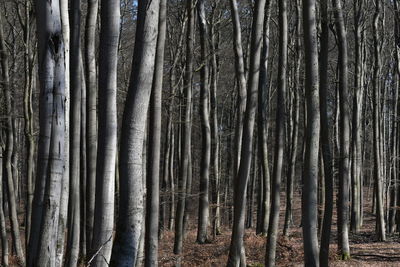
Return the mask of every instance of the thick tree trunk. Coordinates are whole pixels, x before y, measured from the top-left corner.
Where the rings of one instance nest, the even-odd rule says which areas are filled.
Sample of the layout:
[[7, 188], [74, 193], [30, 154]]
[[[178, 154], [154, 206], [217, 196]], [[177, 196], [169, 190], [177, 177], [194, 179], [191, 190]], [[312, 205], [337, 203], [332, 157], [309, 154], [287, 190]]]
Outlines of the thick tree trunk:
[[[39, 51], [38, 56], [39, 76], [41, 89], [40, 118], [40, 125], [44, 127], [39, 145], [38, 165], [39, 169], [35, 191], [35, 197], [39, 202], [42, 198], [42, 205], [33, 214], [41, 218], [37, 226], [40, 230], [38, 235], [34, 235], [37, 239], [31, 239], [35, 230], [33, 227], [29, 246], [35, 246], [34, 250], [35, 254], [29, 255], [30, 260], [27, 266], [56, 266], [56, 255], [60, 200], [61, 190], [61, 182], [63, 178], [65, 159], [64, 149], [65, 139], [65, 73], [64, 50], [61, 21], [60, 6], [58, 1], [53, 2], [39, 1], [36, 7], [37, 12], [38, 44]], [[30, 253], [34, 252], [30, 249]]]
[[129, 88], [123, 116], [123, 122], [121, 132], [121, 141], [119, 159], [120, 185], [119, 214], [114, 244], [111, 259], [110, 266], [134, 266], [138, 259], [138, 255], [140, 236], [142, 231], [143, 215], [144, 211], [143, 202], [143, 154], [143, 141], [146, 128], [146, 122], [154, 71], [154, 63], [156, 51], [156, 46], [158, 30], [159, 10], [159, 1], [143, 1], [139, 2], [138, 11], [138, 21], [135, 40], [134, 57]]
[[161, 137], [162, 99], [163, 72], [164, 56], [164, 51], [166, 35], [166, 18], [167, 11], [166, 0], [161, 0], [159, 10], [158, 33], [155, 59], [154, 74], [150, 102], [149, 142], [147, 181], [146, 217], [145, 245], [145, 267], [158, 266], [158, 243], [159, 221], [159, 192], [160, 170]]
[[[261, 54], [262, 38], [262, 34], [265, 10], [264, 11], [266, 0], [256, 0], [255, 5], [253, 19], [251, 42], [250, 67], [250, 73], [247, 90], [247, 104], [243, 122], [243, 135], [241, 143], [241, 150], [240, 163], [238, 173], [234, 172], [235, 177], [234, 190], [234, 220], [229, 255], [227, 266], [246, 266], [245, 251], [243, 242], [245, 218], [246, 196], [247, 185], [250, 173], [252, 153], [253, 149], [253, 136], [256, 112], [257, 108], [257, 87], [259, 83], [259, 71]], [[232, 10], [236, 9], [236, 4], [234, 0], [231, 2]], [[237, 40], [236, 32], [234, 40]]]
[[99, 105], [101, 108], [99, 111], [99, 122], [98, 143], [97, 148], [96, 190], [95, 207], [92, 244], [91, 249], [93, 254], [97, 254], [93, 261], [93, 266], [108, 266], [111, 256], [114, 219], [114, 197], [116, 165], [117, 141], [117, 68], [120, 19], [120, 6], [118, 1], [102, 1], [100, 15], [101, 22], [100, 41], [99, 75], [98, 79], [99, 89]]
[[280, 206], [280, 193], [281, 179], [283, 167], [283, 159], [285, 136], [284, 132], [285, 128], [285, 101], [287, 78], [287, 56], [288, 34], [287, 11], [287, 0], [281, 0], [279, 3], [279, 59], [277, 100], [276, 123], [276, 138], [274, 156], [274, 161], [272, 179], [271, 209], [269, 222], [267, 242], [266, 259], [266, 266], [275, 266], [276, 252], [276, 246], [278, 235], [279, 212]]

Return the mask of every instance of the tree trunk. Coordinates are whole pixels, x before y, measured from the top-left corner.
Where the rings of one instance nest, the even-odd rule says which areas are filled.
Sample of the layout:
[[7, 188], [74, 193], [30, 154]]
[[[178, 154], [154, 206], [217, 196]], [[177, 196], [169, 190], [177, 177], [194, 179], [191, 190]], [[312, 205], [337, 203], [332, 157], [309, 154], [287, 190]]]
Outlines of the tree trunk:
[[97, 81], [97, 69], [95, 49], [98, 8], [98, 0], [90, 0], [88, 3], [88, 8], [86, 20], [85, 37], [85, 66], [87, 97], [86, 111], [87, 115], [86, 133], [87, 153], [87, 169], [86, 192], [86, 226], [84, 230], [86, 233], [86, 238], [87, 248], [90, 252], [93, 238], [94, 213], [95, 211], [95, 196], [96, 174], [97, 148]]
[[268, 70], [270, 43], [270, 26], [269, 26], [271, 14], [271, 1], [267, 1], [266, 5], [263, 29], [263, 46], [261, 55], [259, 84], [258, 87], [258, 107], [257, 122], [259, 154], [259, 158], [261, 163], [262, 185], [260, 189], [262, 192], [262, 196], [260, 204], [261, 206], [259, 220], [257, 224], [256, 234], [267, 235], [268, 230], [270, 207], [270, 175], [268, 155], [268, 127], [267, 123], [268, 119], [269, 101], [269, 84], [267, 78], [268, 74]]
[[166, 0], [161, 0], [159, 10], [158, 33], [155, 59], [154, 74], [150, 102], [149, 144], [147, 180], [146, 218], [145, 245], [145, 267], [158, 266], [158, 243], [159, 221], [159, 191], [160, 169], [161, 134], [162, 102], [162, 95], [164, 56], [164, 51], [166, 35], [166, 12], [167, 14]]
[[383, 198], [382, 181], [382, 169], [380, 147], [380, 108], [379, 101], [380, 103], [379, 94], [380, 86], [379, 86], [381, 63], [380, 53], [379, 36], [379, 25], [381, 9], [381, 0], [377, 0], [376, 2], [374, 18], [373, 24], [374, 42], [374, 74], [372, 82], [373, 82], [373, 94], [372, 98], [373, 104], [373, 137], [374, 169], [374, 173], [376, 193], [375, 195], [376, 199], [376, 224], [377, 234], [378, 240], [383, 241], [386, 239], [385, 230], [385, 225], [383, 207], [383, 203], [382, 196]]
[[14, 144], [13, 122], [11, 89], [9, 75], [9, 71], [8, 56], [6, 50], [6, 45], [5, 36], [3, 32], [3, 18], [1, 13], [0, 15], [0, 63], [2, 70], [1, 80], [3, 84], [3, 89], [5, 100], [6, 128], [6, 139], [5, 162], [7, 189], [8, 200], [12, 235], [13, 246], [16, 251], [16, 255], [21, 265], [25, 265], [25, 259], [20, 236], [19, 224], [17, 212], [17, 204], [15, 194], [12, 170], [12, 159]]
[[[0, 145], [0, 214], [1, 244], [1, 254], [2, 252], [1, 260], [1, 264], [6, 267], [8, 267], [9, 261], [8, 259], [9, 255], [8, 243], [5, 218], [4, 209], [3, 210], [4, 205], [3, 180], [4, 182], [3, 175], [3, 171], [4, 167], [3, 162], [3, 149]], [[2, 144], [2, 134], [0, 131], [0, 141]]]
[[201, 244], [205, 243], [208, 238], [209, 212], [209, 181], [211, 149], [211, 138], [210, 119], [209, 104], [210, 98], [209, 71], [207, 59], [209, 51], [207, 43], [208, 35], [205, 7], [205, 0], [200, 0], [197, 4], [197, 10], [200, 33], [201, 57], [202, 64], [200, 76], [200, 108], [202, 135], [202, 151], [200, 171], [199, 207], [198, 222], [197, 242]]
[[80, 162], [81, 120], [81, 94], [82, 88], [81, 53], [80, 37], [81, 11], [81, 4], [80, 0], [73, 0], [71, 3], [71, 42], [70, 46], [71, 50], [70, 59], [70, 76], [71, 98], [71, 114], [70, 118], [71, 124], [70, 155], [70, 185], [68, 215], [68, 233], [66, 254], [66, 266], [71, 267], [77, 266], [79, 256], [80, 236]]
[[329, 28], [328, 5], [328, 0], [323, 0], [321, 3], [321, 31], [320, 44], [321, 42], [320, 51], [319, 65], [320, 82], [319, 86], [320, 98], [321, 128], [321, 145], [324, 169], [325, 199], [324, 214], [321, 231], [320, 266], [327, 267], [329, 262], [329, 250], [331, 230], [333, 206], [333, 194], [334, 190], [333, 175], [333, 162], [330, 143], [331, 141], [330, 128], [328, 116], [328, 110], [327, 97], [329, 85], [328, 76], [328, 66], [329, 44]]
[[[246, 191], [250, 173], [253, 139], [254, 126], [257, 107], [257, 88], [259, 81], [259, 72], [261, 53], [263, 23], [265, 11], [264, 11], [266, 0], [256, 0], [255, 5], [253, 19], [251, 42], [250, 67], [247, 91], [247, 104], [243, 122], [243, 135], [241, 143], [241, 150], [240, 163], [238, 173], [234, 172], [235, 177], [234, 194], [234, 220], [229, 255], [227, 266], [246, 266], [245, 251], [243, 242], [245, 218], [246, 196]], [[231, 5], [233, 11], [236, 7], [236, 1], [232, 0]], [[235, 33], [235, 40], [238, 39]], [[238, 71], [237, 75], [241, 74]]]
[[117, 141], [117, 68], [120, 19], [120, 7], [119, 2], [113, 1], [104, 1], [101, 6], [100, 17], [102, 26], [100, 32], [100, 45], [99, 49], [101, 56], [99, 60], [99, 75], [98, 79], [99, 89], [99, 105], [101, 108], [99, 111], [99, 126], [97, 152], [96, 175], [96, 191], [92, 246], [91, 247], [92, 253], [95, 254], [100, 251], [93, 260], [93, 266], [108, 266], [111, 256], [114, 219], [114, 197], [116, 165]]
[[110, 266], [134, 266], [137, 261], [140, 237], [142, 231], [143, 215], [144, 211], [143, 202], [143, 179], [142, 175], [143, 151], [143, 141], [146, 128], [146, 116], [148, 109], [153, 78], [159, 15], [159, 1], [143, 1], [139, 2], [138, 11], [138, 21], [135, 40], [135, 44], [131, 77], [129, 88], [122, 121], [120, 153], [118, 157], [119, 161], [120, 183], [119, 214], [114, 244], [111, 259]]
[[276, 246], [278, 234], [279, 213], [280, 205], [280, 193], [281, 179], [283, 167], [283, 158], [285, 138], [284, 129], [285, 131], [285, 101], [287, 78], [286, 79], [287, 65], [288, 25], [287, 20], [287, 0], [281, 0], [279, 3], [279, 59], [277, 100], [276, 123], [276, 138], [274, 156], [274, 161], [272, 179], [271, 209], [269, 223], [267, 242], [266, 260], [265, 262], [266, 266], [275, 266], [276, 252]]
[[187, 187], [190, 166], [189, 164], [191, 137], [191, 126], [192, 88], [193, 66], [194, 33], [194, 4], [193, 0], [187, 0], [187, 12], [188, 16], [187, 35], [186, 61], [186, 65], [184, 83], [185, 98], [182, 107], [184, 110], [184, 114], [182, 120], [184, 124], [181, 128], [180, 161], [180, 168], [179, 195], [176, 211], [175, 233], [174, 248], [174, 253], [178, 255], [182, 253], [183, 240], [184, 236], [184, 216], [186, 207]]

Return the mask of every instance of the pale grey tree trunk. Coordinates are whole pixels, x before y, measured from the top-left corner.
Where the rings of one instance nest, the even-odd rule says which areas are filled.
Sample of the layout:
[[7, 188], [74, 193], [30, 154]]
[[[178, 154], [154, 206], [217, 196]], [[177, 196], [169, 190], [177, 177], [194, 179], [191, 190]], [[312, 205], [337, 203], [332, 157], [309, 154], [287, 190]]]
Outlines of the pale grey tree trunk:
[[101, 1], [100, 21], [102, 26], [100, 30], [99, 65], [99, 75], [98, 79], [99, 91], [99, 126], [97, 152], [96, 189], [93, 235], [91, 248], [91, 252], [97, 254], [93, 261], [93, 266], [108, 266], [111, 257], [114, 220], [114, 198], [117, 146], [117, 73], [118, 47], [120, 28], [120, 5], [118, 1], [106, 0]]
[[9, 74], [9, 70], [8, 57], [6, 49], [6, 43], [5, 36], [3, 32], [3, 16], [0, 12], [0, 63], [2, 71], [1, 81], [3, 84], [3, 91], [5, 99], [6, 128], [6, 139], [5, 160], [5, 164], [7, 188], [7, 192], [9, 208], [9, 214], [10, 218], [13, 247], [15, 248], [16, 255], [21, 264], [25, 265], [25, 258], [20, 235], [19, 224], [17, 212], [17, 205], [14, 186], [12, 167], [12, 159], [14, 144], [13, 122], [11, 88]]
[[235, 55], [235, 61], [236, 77], [238, 84], [238, 99], [237, 118], [235, 132], [234, 150], [235, 156], [234, 154], [233, 164], [234, 176], [236, 176], [240, 165], [243, 130], [243, 123], [244, 115], [246, 107], [246, 83], [245, 66], [243, 53], [242, 40], [241, 28], [237, 0], [230, 0], [231, 14], [234, 32], [233, 39], [233, 47]]
[[145, 266], [158, 266], [158, 244], [159, 222], [159, 211], [160, 203], [159, 199], [160, 165], [161, 141], [162, 97], [163, 76], [164, 58], [164, 52], [166, 36], [167, 0], [160, 0], [158, 30], [153, 81], [150, 102], [149, 143], [147, 166], [148, 168], [146, 180], [147, 185], [146, 214], [146, 228], [144, 240]]
[[70, 67], [70, 30], [68, 8], [68, 0], [60, 0], [60, 7], [61, 25], [63, 34], [64, 50], [65, 72], [65, 127], [64, 160], [64, 170], [61, 187], [59, 221], [57, 237], [56, 266], [61, 267], [63, 264], [65, 242], [65, 232], [67, 224], [69, 192], [69, 183], [70, 157], [69, 153], [70, 141], [70, 115]]
[[380, 148], [381, 139], [382, 139], [380, 132], [380, 105], [379, 92], [380, 88], [379, 84], [381, 68], [381, 60], [380, 49], [381, 47], [379, 39], [379, 25], [381, 14], [381, 0], [377, 0], [375, 4], [375, 10], [373, 23], [374, 57], [374, 72], [372, 81], [373, 85], [372, 103], [373, 107], [373, 142], [374, 164], [375, 193], [376, 203], [376, 214], [377, 236], [379, 240], [384, 241], [386, 238], [383, 206], [382, 173], [382, 162]]
[[200, 172], [199, 206], [198, 215], [198, 221], [197, 242], [201, 244], [206, 243], [208, 236], [209, 214], [209, 191], [211, 148], [211, 139], [210, 118], [209, 105], [210, 95], [209, 72], [207, 59], [209, 51], [208, 46], [208, 33], [205, 8], [205, 0], [200, 0], [197, 4], [197, 10], [200, 33], [201, 59], [203, 66], [201, 67], [200, 78], [200, 109], [201, 121], [202, 143], [202, 150]]
[[270, 174], [268, 154], [268, 126], [269, 94], [268, 72], [270, 44], [270, 29], [271, 5], [271, 1], [267, 1], [266, 6], [265, 16], [263, 30], [263, 45], [260, 66], [260, 75], [258, 89], [258, 109], [257, 120], [258, 134], [259, 158], [261, 165], [261, 175], [260, 179], [262, 180], [260, 189], [261, 195], [259, 205], [260, 205], [256, 233], [266, 236], [268, 231], [270, 207]]
[[98, 0], [90, 0], [88, 3], [88, 8], [86, 20], [85, 37], [85, 66], [87, 97], [86, 111], [87, 113], [86, 138], [87, 146], [87, 169], [86, 192], [86, 228], [81, 230], [86, 231], [86, 238], [87, 248], [90, 252], [93, 238], [94, 213], [95, 211], [95, 196], [96, 174], [97, 148], [97, 68], [95, 50], [98, 9]]
[[142, 154], [143, 150], [143, 141], [146, 128], [146, 122], [154, 71], [154, 65], [156, 50], [156, 46], [158, 31], [159, 9], [159, 1], [140, 1], [138, 8], [138, 21], [135, 40], [134, 58], [132, 68], [131, 77], [123, 118], [121, 134], [121, 141], [119, 159], [120, 185], [119, 214], [114, 244], [112, 254], [110, 266], [116, 266], [120, 267], [127, 266], [131, 267], [136, 264], [140, 238], [142, 230], [143, 216], [144, 211], [143, 202], [143, 187], [142, 166], [143, 158]]
[[80, 236], [80, 158], [81, 124], [81, 92], [82, 88], [81, 53], [80, 37], [81, 11], [81, 4], [80, 0], [73, 0], [71, 3], [71, 20], [70, 67], [71, 108], [70, 120], [71, 124], [70, 149], [70, 177], [68, 217], [68, 234], [66, 252], [66, 266], [71, 267], [77, 266], [79, 256]]
[[[38, 176], [36, 185], [45, 184], [45, 191], [40, 187], [35, 187], [35, 199], [43, 193], [42, 203], [46, 203], [36, 215], [41, 217], [39, 226], [40, 232], [39, 237], [36, 241], [35, 255], [30, 255], [31, 262], [28, 262], [28, 266], [56, 266], [57, 239], [59, 216], [61, 187], [61, 183], [65, 166], [64, 150], [65, 138], [65, 73], [64, 49], [59, 2], [38, 1], [36, 6], [37, 16], [38, 40], [39, 40], [38, 47], [39, 51], [38, 56], [39, 75], [41, 90], [41, 97], [40, 110], [41, 114], [40, 123], [41, 127], [44, 126], [42, 141], [39, 145], [39, 149], [43, 154], [39, 155], [38, 160], [38, 166], [41, 166], [41, 176]], [[43, 158], [46, 163], [46, 168], [43, 168]], [[33, 241], [32, 236], [35, 230], [32, 228], [31, 241]], [[45, 181], [37, 181], [42, 178]]]
[[285, 137], [284, 133], [285, 127], [285, 101], [287, 78], [287, 49], [288, 41], [287, 8], [287, 0], [281, 0], [279, 3], [279, 57], [278, 82], [277, 101], [276, 124], [276, 130], [275, 139], [276, 137], [274, 156], [274, 161], [271, 186], [272, 187], [271, 204], [271, 208], [268, 231], [266, 257], [266, 266], [275, 266], [276, 254], [276, 246], [278, 235], [279, 212], [280, 206], [280, 190], [283, 165], [283, 158]]
[[305, 87], [307, 106], [307, 126], [306, 130], [305, 159], [303, 173], [302, 216], [303, 241], [304, 247], [304, 260], [305, 266], [319, 266], [318, 233], [317, 229], [318, 221], [318, 209], [317, 205], [318, 191], [318, 172], [320, 128], [320, 114], [319, 91], [318, 47], [316, 23], [316, 0], [303, 0], [303, 24], [304, 36], [305, 58], [305, 66], [306, 74]]
[[[238, 172], [234, 172], [235, 179], [234, 188], [234, 220], [230, 247], [227, 266], [246, 266], [246, 259], [243, 239], [246, 207], [246, 193], [250, 172], [253, 147], [253, 136], [256, 112], [257, 108], [257, 94], [259, 79], [262, 39], [262, 35], [266, 0], [257, 0], [255, 4], [252, 29], [251, 42], [250, 65], [248, 84], [247, 91], [246, 110], [244, 115], [243, 134], [241, 145], [241, 158]], [[237, 6], [235, 2], [231, 2], [231, 8], [234, 10]], [[233, 10], [234, 17], [236, 13]]]

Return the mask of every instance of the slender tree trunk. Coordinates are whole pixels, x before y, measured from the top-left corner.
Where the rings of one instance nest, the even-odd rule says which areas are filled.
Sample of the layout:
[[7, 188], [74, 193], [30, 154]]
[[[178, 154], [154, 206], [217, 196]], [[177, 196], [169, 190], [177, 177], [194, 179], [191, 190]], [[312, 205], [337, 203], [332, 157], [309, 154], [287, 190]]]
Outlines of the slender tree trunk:
[[94, 255], [100, 250], [93, 261], [93, 266], [108, 266], [111, 257], [114, 220], [114, 199], [116, 158], [117, 148], [117, 68], [120, 19], [120, 6], [118, 1], [102, 1], [101, 6], [100, 17], [101, 21], [100, 42], [99, 76], [98, 80], [99, 88], [99, 105], [101, 108], [99, 111], [99, 126], [97, 151], [96, 176], [96, 194], [92, 244], [91, 248]]
[[245, 67], [242, 44], [242, 38], [240, 21], [237, 0], [230, 0], [232, 23], [233, 23], [234, 35], [233, 34], [234, 41], [233, 45], [235, 56], [235, 61], [236, 77], [238, 84], [238, 98], [237, 119], [235, 131], [234, 151], [235, 155], [234, 162], [234, 176], [236, 177], [239, 168], [241, 157], [241, 153], [243, 134], [244, 115], [246, 107], [246, 82]]
[[59, 221], [57, 235], [56, 266], [61, 267], [63, 264], [65, 241], [65, 232], [67, 224], [69, 193], [70, 152], [70, 118], [69, 113], [70, 115], [70, 30], [68, 8], [68, 0], [60, 0], [60, 10], [61, 24], [63, 35], [64, 48], [65, 78], [65, 123], [64, 164], [64, 170], [61, 187]]
[[285, 217], [284, 230], [283, 229], [284, 235], [288, 235], [288, 230], [292, 223], [293, 225], [293, 216], [292, 207], [294, 187], [294, 181], [296, 173], [296, 163], [297, 153], [299, 125], [300, 94], [301, 88], [300, 76], [301, 60], [301, 4], [299, 0], [297, 0], [296, 9], [297, 17], [296, 36], [295, 75], [295, 84], [293, 88], [293, 93], [294, 97], [292, 114], [290, 114], [293, 122], [290, 142], [290, 160], [288, 168], [287, 179], [286, 209]]
[[82, 88], [81, 53], [80, 37], [81, 11], [81, 4], [80, 0], [73, 0], [71, 3], [71, 48], [70, 61], [71, 113], [70, 119], [71, 121], [70, 158], [70, 185], [68, 215], [68, 233], [66, 254], [66, 266], [71, 267], [77, 266], [79, 256], [80, 236], [80, 162], [80, 152], [81, 130], [81, 94]]
[[303, 242], [304, 246], [304, 260], [305, 266], [319, 266], [318, 235], [317, 227], [318, 221], [318, 209], [317, 205], [318, 191], [318, 171], [320, 128], [320, 118], [319, 87], [318, 48], [316, 22], [316, 0], [303, 0], [303, 22], [304, 36], [305, 58], [305, 68], [306, 72], [305, 89], [307, 105], [307, 125], [306, 132], [305, 157], [303, 176], [302, 215]]
[[382, 196], [383, 198], [382, 181], [382, 168], [380, 150], [380, 121], [379, 116], [380, 112], [380, 108], [379, 101], [380, 103], [379, 94], [380, 86], [379, 86], [381, 63], [380, 53], [379, 36], [379, 23], [381, 14], [381, 0], [377, 0], [375, 4], [375, 10], [373, 26], [374, 40], [374, 65], [373, 88], [373, 129], [373, 140], [374, 162], [374, 169], [375, 187], [376, 191], [375, 195], [376, 199], [376, 215], [377, 235], [379, 240], [383, 241], [386, 239], [385, 230], [385, 225], [383, 207], [383, 203]]
[[159, 191], [160, 169], [161, 134], [162, 102], [163, 69], [164, 59], [164, 53], [166, 34], [167, 5], [166, 0], [161, 0], [159, 10], [158, 33], [155, 59], [154, 74], [150, 102], [149, 147], [148, 159], [147, 184], [146, 217], [145, 246], [145, 266], [149, 267], [158, 265], [158, 243], [159, 221]]
[[95, 211], [95, 196], [97, 149], [97, 75], [97, 67], [95, 53], [95, 42], [98, 11], [98, 0], [90, 0], [88, 3], [88, 11], [86, 19], [85, 38], [85, 66], [87, 97], [86, 111], [87, 115], [86, 135], [87, 149], [87, 170], [86, 193], [86, 228], [81, 230], [86, 231], [87, 248], [90, 252], [93, 238], [94, 213]]
[[15, 194], [12, 167], [12, 159], [14, 144], [13, 122], [11, 88], [10, 84], [9, 71], [8, 56], [6, 50], [5, 36], [3, 32], [3, 18], [1, 13], [0, 16], [0, 63], [2, 71], [1, 80], [3, 84], [3, 90], [5, 99], [6, 129], [6, 139], [5, 162], [7, 189], [8, 200], [10, 217], [13, 246], [16, 251], [16, 255], [22, 266], [25, 265], [25, 259], [20, 236], [19, 224], [17, 212], [17, 204]]
[[180, 148], [181, 152], [180, 159], [180, 168], [179, 195], [176, 211], [175, 233], [174, 248], [174, 253], [178, 255], [182, 253], [182, 249], [184, 236], [184, 216], [186, 208], [187, 186], [190, 166], [189, 164], [191, 137], [191, 117], [192, 95], [193, 60], [194, 38], [194, 4], [193, 0], [187, 0], [187, 7], [186, 7], [188, 15], [187, 36], [186, 43], [187, 41], [186, 56], [186, 65], [184, 83], [185, 98], [183, 103], [184, 113], [182, 120], [184, 124], [181, 128], [181, 139]]
[[197, 4], [197, 10], [200, 33], [201, 57], [203, 64], [200, 75], [200, 110], [202, 134], [202, 151], [200, 171], [199, 207], [198, 222], [197, 242], [201, 244], [205, 243], [208, 238], [209, 212], [209, 181], [211, 149], [211, 134], [210, 123], [209, 100], [210, 93], [209, 76], [209, 71], [207, 59], [209, 51], [207, 43], [208, 33], [205, 9], [205, 0], [200, 0]]
[[281, 0], [279, 3], [279, 57], [278, 82], [277, 101], [276, 124], [276, 138], [274, 156], [274, 162], [272, 178], [271, 212], [270, 215], [267, 241], [266, 262], [265, 260], [266, 266], [275, 266], [276, 252], [276, 246], [278, 235], [279, 212], [280, 206], [280, 193], [281, 179], [283, 167], [283, 159], [285, 136], [284, 132], [285, 124], [285, 101], [287, 78], [286, 79], [287, 65], [288, 25], [287, 20], [287, 0]]
[[[3, 162], [3, 149], [0, 145], [0, 214], [1, 246], [1, 264], [6, 267], [10, 266], [9, 265], [9, 259], [8, 261], [9, 254], [8, 243], [5, 218], [4, 211], [3, 206], [4, 208], [4, 203], [3, 180], [4, 182], [3, 175], [3, 171], [4, 167]], [[1, 137], [2, 133], [0, 131], [0, 138]], [[2, 141], [2, 137], [0, 140], [1, 141]]]
[[333, 161], [330, 143], [331, 142], [330, 127], [328, 117], [328, 110], [327, 97], [329, 85], [328, 78], [328, 67], [329, 45], [329, 28], [328, 5], [328, 0], [323, 0], [321, 3], [321, 27], [319, 67], [320, 81], [319, 85], [320, 99], [321, 127], [321, 145], [324, 169], [325, 185], [325, 198], [324, 215], [321, 230], [320, 265], [326, 267], [328, 267], [329, 261], [329, 250], [331, 230], [333, 207], [333, 193], [334, 189], [333, 176]]
[[258, 142], [261, 166], [262, 180], [262, 186], [260, 189], [262, 192], [262, 196], [260, 204], [261, 206], [259, 220], [256, 231], [258, 234], [267, 235], [268, 230], [270, 207], [270, 174], [268, 156], [268, 133], [267, 129], [268, 127], [267, 123], [268, 119], [269, 101], [269, 84], [267, 78], [268, 70], [270, 43], [269, 39], [270, 37], [270, 26], [269, 26], [271, 14], [271, 1], [266, 1], [265, 14], [263, 29], [263, 46], [261, 54], [259, 85], [258, 86], [258, 111], [257, 118]]
[[[256, 0], [255, 5], [253, 19], [251, 42], [250, 67], [250, 73], [247, 90], [247, 104], [243, 122], [243, 135], [241, 143], [241, 159], [238, 174], [234, 173], [235, 177], [234, 194], [234, 220], [229, 255], [227, 266], [246, 266], [245, 251], [243, 242], [245, 218], [246, 196], [246, 191], [250, 173], [253, 139], [254, 126], [257, 107], [257, 87], [259, 83], [259, 74], [261, 53], [262, 35], [266, 0]], [[233, 11], [237, 6], [234, 0], [230, 3]]]
[[146, 128], [146, 122], [154, 71], [154, 65], [158, 30], [159, 10], [159, 1], [143, 1], [139, 2], [138, 11], [138, 20], [135, 40], [134, 57], [129, 88], [123, 116], [123, 122], [121, 132], [121, 141], [119, 159], [120, 185], [119, 214], [114, 244], [111, 259], [110, 266], [134, 266], [138, 259], [138, 255], [140, 236], [142, 231], [143, 215], [144, 211], [143, 202], [143, 179], [142, 175], [143, 155], [143, 141]]

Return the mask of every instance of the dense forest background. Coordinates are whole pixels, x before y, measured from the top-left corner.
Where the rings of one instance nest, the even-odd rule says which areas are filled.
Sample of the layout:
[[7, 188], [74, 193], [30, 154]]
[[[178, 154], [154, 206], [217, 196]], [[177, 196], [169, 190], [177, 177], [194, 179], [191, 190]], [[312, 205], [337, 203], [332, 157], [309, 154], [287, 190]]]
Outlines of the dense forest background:
[[400, 1], [396, 0], [253, 0], [87, 0], [1, 0], [0, 5], [0, 193], [1, 266], [265, 266], [395, 266], [400, 265], [399, 161], [400, 151]]

